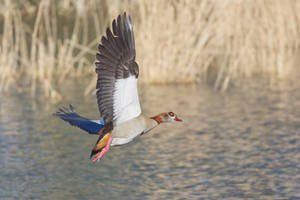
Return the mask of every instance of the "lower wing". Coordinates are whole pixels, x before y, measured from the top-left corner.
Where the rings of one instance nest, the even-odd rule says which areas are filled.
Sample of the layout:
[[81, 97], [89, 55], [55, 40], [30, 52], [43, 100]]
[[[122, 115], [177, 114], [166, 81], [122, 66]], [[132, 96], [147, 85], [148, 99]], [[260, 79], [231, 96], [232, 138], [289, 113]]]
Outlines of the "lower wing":
[[85, 118], [76, 113], [73, 106], [71, 105], [70, 104], [69, 108], [62, 108], [57, 111], [54, 115], [69, 123], [70, 125], [79, 127], [81, 129], [88, 132], [90, 134], [98, 134], [100, 130], [104, 127], [104, 121], [102, 120], [91, 120], [87, 118]]

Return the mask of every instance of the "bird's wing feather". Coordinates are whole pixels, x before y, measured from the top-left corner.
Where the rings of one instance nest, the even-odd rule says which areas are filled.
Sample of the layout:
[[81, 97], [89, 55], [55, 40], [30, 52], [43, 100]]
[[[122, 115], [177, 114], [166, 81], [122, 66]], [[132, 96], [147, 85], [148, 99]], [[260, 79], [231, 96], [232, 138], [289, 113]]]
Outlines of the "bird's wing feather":
[[141, 110], [139, 102], [137, 86], [137, 80], [135, 76], [129, 76], [128, 78], [124, 79], [118, 79], [116, 82], [115, 87], [115, 91], [113, 99], [114, 99], [114, 116], [115, 124], [117, 125], [122, 123], [137, 116], [141, 113]]
[[73, 126], [76, 126], [85, 131], [86, 131], [91, 134], [98, 134], [100, 130], [104, 127], [104, 121], [102, 120], [91, 120], [87, 118], [85, 118], [76, 113], [72, 105], [70, 105], [69, 108], [62, 108], [57, 111], [54, 115], [61, 118], [63, 120], [67, 122]]
[[97, 88], [97, 100], [100, 113], [104, 120], [106, 125], [111, 127], [104, 132], [109, 132], [114, 126], [137, 116], [141, 113], [140, 105], [138, 97], [137, 82], [139, 71], [138, 65], [135, 61], [135, 49], [134, 36], [130, 17], [125, 14], [119, 15], [117, 19], [112, 22], [113, 34], [109, 28], [106, 31], [106, 37], [102, 36], [101, 43], [98, 48], [99, 52], [96, 56], [98, 62], [95, 63], [96, 67], [96, 72], [98, 76], [96, 90]]

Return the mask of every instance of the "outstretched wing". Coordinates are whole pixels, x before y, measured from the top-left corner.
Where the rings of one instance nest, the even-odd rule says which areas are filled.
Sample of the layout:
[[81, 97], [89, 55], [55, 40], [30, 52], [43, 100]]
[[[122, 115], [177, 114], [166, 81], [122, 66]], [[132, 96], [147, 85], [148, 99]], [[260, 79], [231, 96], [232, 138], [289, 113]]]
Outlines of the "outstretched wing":
[[73, 106], [71, 105], [70, 104], [69, 108], [60, 108], [54, 115], [69, 123], [73, 126], [76, 126], [85, 131], [86, 131], [91, 134], [98, 134], [100, 130], [104, 127], [104, 121], [102, 120], [91, 120], [83, 117], [76, 113]]
[[133, 30], [130, 17], [125, 14], [118, 16], [117, 20], [113, 20], [112, 25], [113, 34], [109, 28], [107, 28], [106, 33], [106, 36], [102, 36], [101, 43], [98, 48], [99, 52], [96, 56], [98, 62], [95, 63], [96, 67], [96, 72], [98, 76], [96, 90], [97, 88], [97, 100], [100, 113], [104, 120], [106, 128], [104, 132], [108, 132], [116, 125], [138, 116], [141, 112], [141, 110], [138, 95], [137, 84], [137, 80], [139, 72], [139, 68], [135, 60], [136, 53], [135, 52], [135, 46]]

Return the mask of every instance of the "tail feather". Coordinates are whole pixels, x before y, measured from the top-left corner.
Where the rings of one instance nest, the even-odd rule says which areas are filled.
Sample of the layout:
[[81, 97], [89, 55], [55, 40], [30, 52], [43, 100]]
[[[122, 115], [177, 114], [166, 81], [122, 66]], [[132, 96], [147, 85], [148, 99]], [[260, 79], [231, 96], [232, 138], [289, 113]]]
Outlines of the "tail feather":
[[87, 118], [85, 118], [76, 113], [74, 107], [71, 105], [69, 105], [69, 108], [64, 107], [59, 109], [56, 113], [53, 114], [53, 115], [58, 117], [67, 122], [71, 125], [74, 126], [76, 126], [85, 131], [86, 131], [91, 134], [98, 134], [100, 130], [104, 127], [104, 121], [102, 120], [91, 120]]

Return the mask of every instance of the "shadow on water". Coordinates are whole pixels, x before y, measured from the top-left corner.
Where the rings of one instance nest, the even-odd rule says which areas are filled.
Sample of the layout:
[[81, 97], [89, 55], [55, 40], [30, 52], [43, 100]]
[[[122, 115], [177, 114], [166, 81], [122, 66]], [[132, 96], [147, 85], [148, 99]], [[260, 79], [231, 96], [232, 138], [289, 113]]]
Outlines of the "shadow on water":
[[[214, 199], [243, 199], [247, 198], [260, 199], [300, 199], [300, 137], [299, 133], [300, 123], [300, 98], [299, 87], [286, 89], [274, 89], [262, 88], [257, 84], [240, 90], [235, 88], [227, 93], [213, 92], [211, 88], [186, 86], [141, 86], [140, 98], [144, 112], [151, 116], [160, 112], [173, 111], [183, 118], [184, 123], [164, 124], [128, 145], [112, 149], [100, 162], [93, 164], [89, 159], [89, 153], [97, 137], [88, 135], [56, 118], [51, 115], [62, 103], [58, 105], [48, 104], [46, 99], [40, 98], [33, 100], [26, 94], [8, 95], [0, 99], [0, 177], [0, 198], [32, 199], [30, 198], [65, 199]], [[71, 103], [76, 107], [78, 112], [87, 117], [97, 119], [98, 113], [95, 97], [82, 97], [82, 88], [71, 85], [62, 102], [66, 104]]]

